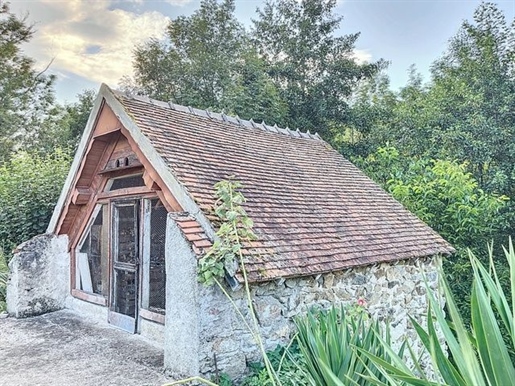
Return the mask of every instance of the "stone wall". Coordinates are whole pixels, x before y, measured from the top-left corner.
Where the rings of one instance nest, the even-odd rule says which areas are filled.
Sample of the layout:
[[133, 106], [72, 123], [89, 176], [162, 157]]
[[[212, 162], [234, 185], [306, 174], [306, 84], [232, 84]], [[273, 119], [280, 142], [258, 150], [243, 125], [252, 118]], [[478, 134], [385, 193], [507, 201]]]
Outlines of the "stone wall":
[[68, 251], [68, 236], [57, 236], [50, 234], [44, 234], [35, 237], [17, 247], [9, 264], [10, 272], [7, 288], [7, 309], [10, 314], [18, 318], [33, 316], [65, 308], [66, 300], [70, 290], [69, 285], [70, 260]]
[[[425, 285], [422, 272], [426, 272], [428, 283], [433, 290], [437, 288], [437, 266], [440, 260], [436, 258], [401, 262], [364, 267], [312, 277], [289, 279], [252, 286], [254, 306], [260, 322], [262, 335], [265, 339], [267, 349], [273, 349], [278, 344], [287, 344], [293, 331], [292, 318], [305, 312], [312, 307], [328, 307], [333, 304], [352, 304], [363, 298], [371, 315], [384, 321], [387, 317], [391, 322], [392, 341], [400, 344], [406, 333], [413, 338], [416, 334], [409, 324], [408, 315], [419, 319], [425, 314], [427, 306]], [[200, 327], [199, 334], [200, 339], [199, 356], [201, 373], [212, 373], [215, 369], [215, 361], [214, 354], [216, 354], [216, 368], [234, 377], [240, 377], [247, 363], [259, 359], [259, 352], [250, 334], [222, 292], [217, 288], [206, 288], [199, 285], [198, 296], [200, 307], [199, 319]], [[229, 291], [237, 305], [245, 316], [249, 318], [243, 288], [235, 292]]]

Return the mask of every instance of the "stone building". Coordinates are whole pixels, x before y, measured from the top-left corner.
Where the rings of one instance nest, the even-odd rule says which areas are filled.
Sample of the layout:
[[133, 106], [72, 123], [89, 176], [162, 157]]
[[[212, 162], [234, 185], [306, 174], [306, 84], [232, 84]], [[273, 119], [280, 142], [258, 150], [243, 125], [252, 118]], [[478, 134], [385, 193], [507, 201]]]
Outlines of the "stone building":
[[[19, 247], [11, 263], [12, 272], [8, 288], [8, 311], [19, 318], [63, 308], [75, 309], [86, 316], [152, 339], [164, 347], [166, 368], [178, 374], [189, 375], [211, 372], [215, 368], [236, 375], [242, 372], [248, 360], [256, 359], [257, 350], [250, 335], [220, 290], [199, 284], [197, 278], [197, 260], [212, 244], [216, 230], [213, 225], [214, 183], [231, 176], [241, 182], [247, 201], [244, 205], [258, 238], [246, 251], [247, 269], [262, 333], [269, 348], [288, 341], [292, 330], [291, 318], [312, 307], [366, 299], [371, 313], [392, 319], [395, 338], [407, 332], [407, 314], [417, 316], [425, 312], [426, 302], [422, 270], [426, 272], [431, 286], [437, 282], [436, 268], [441, 256], [453, 253], [452, 247], [437, 234], [403, 207], [325, 142], [318, 135], [274, 127], [224, 115], [116, 92], [103, 85], [98, 96], [46, 234], [32, 239]], [[226, 280], [234, 288], [228, 292], [244, 313], [247, 308], [237, 273]]]

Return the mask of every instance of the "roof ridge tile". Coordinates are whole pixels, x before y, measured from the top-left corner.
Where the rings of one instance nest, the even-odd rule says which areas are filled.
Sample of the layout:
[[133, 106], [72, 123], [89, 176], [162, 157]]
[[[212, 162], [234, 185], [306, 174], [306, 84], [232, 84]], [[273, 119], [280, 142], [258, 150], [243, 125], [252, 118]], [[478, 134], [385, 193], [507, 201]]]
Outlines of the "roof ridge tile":
[[207, 110], [208, 109], [199, 109], [174, 103], [172, 101], [164, 102], [151, 98], [147, 95], [136, 95], [121, 91], [115, 90], [117, 95], [130, 99], [169, 109], [194, 115], [237, 125], [246, 128], [256, 128], [273, 133], [276, 133], [296, 138], [303, 138], [324, 141], [317, 133], [313, 134], [309, 132], [303, 132], [298, 129], [294, 130], [287, 128], [281, 128], [274, 124], [274, 126], [267, 125], [264, 120], [260, 123], [255, 122], [252, 118], [249, 120], [241, 119], [240, 117], [227, 115], [223, 111], [219, 113]]

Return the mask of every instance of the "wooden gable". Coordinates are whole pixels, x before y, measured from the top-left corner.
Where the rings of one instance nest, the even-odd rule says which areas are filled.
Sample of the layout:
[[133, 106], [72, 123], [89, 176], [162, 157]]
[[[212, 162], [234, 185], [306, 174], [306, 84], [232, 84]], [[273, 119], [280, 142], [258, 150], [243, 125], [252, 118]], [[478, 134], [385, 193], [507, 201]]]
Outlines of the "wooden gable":
[[80, 166], [68, 191], [65, 204], [57, 223], [56, 234], [68, 234], [71, 249], [75, 247], [94, 209], [98, 202], [109, 198], [110, 194], [103, 191], [109, 178], [141, 173], [146, 186], [130, 189], [125, 189], [115, 192], [116, 196], [140, 194], [153, 194], [158, 196], [169, 211], [181, 211], [182, 209], [138, 147], [137, 143], [131, 138], [129, 133], [107, 104], [103, 103], [95, 121], [93, 130], [90, 136], [86, 151], [80, 162]]

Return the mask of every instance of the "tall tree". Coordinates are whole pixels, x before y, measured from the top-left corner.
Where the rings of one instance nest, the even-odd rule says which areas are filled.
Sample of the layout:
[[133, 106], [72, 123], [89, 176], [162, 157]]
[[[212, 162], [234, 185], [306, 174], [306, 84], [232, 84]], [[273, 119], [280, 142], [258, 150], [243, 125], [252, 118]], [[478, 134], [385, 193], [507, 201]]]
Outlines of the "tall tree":
[[451, 40], [447, 53], [433, 65], [432, 72], [433, 84], [429, 93], [429, 101], [433, 106], [435, 114], [434, 133], [437, 142], [442, 144], [441, 155], [469, 161], [472, 173], [484, 188], [498, 190], [515, 195], [515, 190], [509, 191], [515, 179], [515, 147], [513, 143], [515, 132], [515, 19], [508, 23], [503, 13], [493, 3], [482, 3], [475, 12], [473, 22], [464, 22], [460, 32]]
[[171, 21], [167, 31], [167, 41], [152, 40], [150, 44], [138, 47], [135, 52], [135, 60], [136, 80], [147, 91], [158, 98], [164, 99], [168, 98], [186, 105], [194, 103], [203, 107], [217, 106], [232, 77], [232, 73], [235, 63], [235, 58], [239, 58], [244, 45], [245, 33], [243, 26], [237, 21], [234, 15], [234, 1], [228, 0], [219, 3], [215, 0], [205, 0], [201, 2], [200, 8], [189, 17], [181, 16]]
[[194, 107], [221, 110], [247, 118], [264, 119], [263, 111], [267, 111], [272, 120], [278, 121], [284, 113], [285, 106], [281, 102], [273, 84], [264, 71], [263, 63], [251, 45], [244, 27], [236, 18], [234, 12], [234, 0], [203, 0], [198, 10], [188, 17], [181, 16], [171, 21], [167, 31], [167, 39], [163, 41], [153, 40], [136, 48], [134, 62], [136, 87], [152, 97]]
[[54, 102], [54, 94], [52, 86], [55, 78], [34, 70], [34, 60], [24, 55], [22, 51], [22, 45], [30, 40], [33, 35], [33, 29], [27, 23], [25, 18], [20, 18], [11, 13], [6, 2], [0, 0], [0, 162], [8, 157], [12, 150], [21, 146], [37, 130], [46, 110]]
[[409, 82], [393, 99], [381, 97], [362, 99], [362, 103], [353, 105], [353, 115], [358, 116], [362, 115], [370, 121], [374, 117], [370, 114], [380, 109], [386, 110], [388, 119], [377, 122], [365, 129], [354, 123], [353, 127], [360, 131], [369, 150], [383, 145], [387, 141], [397, 147], [402, 154], [444, 159], [454, 159], [468, 164], [469, 170], [482, 188], [490, 192], [499, 192], [515, 197], [515, 146], [513, 140], [515, 134], [515, 19], [509, 24], [500, 10], [493, 3], [482, 3], [475, 12], [473, 21], [465, 21], [458, 33], [450, 40], [448, 49], [442, 57], [433, 63], [430, 82], [424, 85], [419, 75], [412, 69]]
[[286, 122], [290, 127], [298, 127], [317, 131], [329, 140], [331, 136], [331, 128], [338, 130], [348, 121], [348, 106], [349, 98], [360, 81], [371, 77], [385, 65], [383, 61], [372, 63], [358, 63], [355, 57], [354, 48], [360, 33], [336, 37], [335, 34], [343, 18], [335, 14], [336, 0], [268, 0], [262, 10], [258, 8], [258, 18], [253, 21], [254, 25], [252, 35], [259, 52], [267, 62], [267, 70], [279, 89], [282, 97], [288, 105], [288, 114]]

